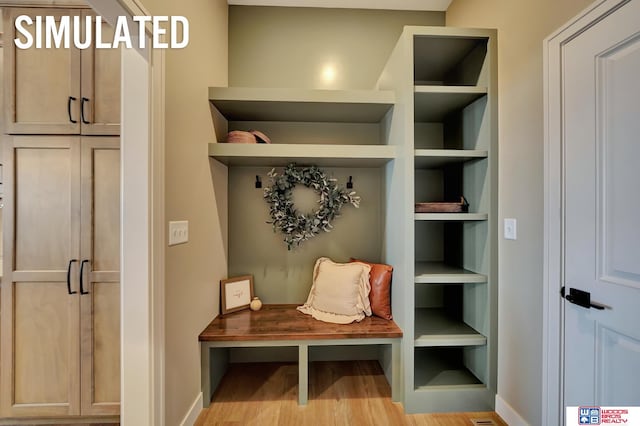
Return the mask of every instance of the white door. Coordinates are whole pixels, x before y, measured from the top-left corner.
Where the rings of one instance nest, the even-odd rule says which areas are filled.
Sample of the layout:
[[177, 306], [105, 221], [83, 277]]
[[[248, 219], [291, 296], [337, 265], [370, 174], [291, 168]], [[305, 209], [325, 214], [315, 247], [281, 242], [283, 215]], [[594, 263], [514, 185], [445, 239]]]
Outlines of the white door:
[[[621, 406], [640, 405], [640, 0], [620, 3], [612, 12], [561, 47], [564, 148], [563, 156], [564, 182], [564, 284], [566, 295], [573, 288], [590, 293], [591, 303], [602, 309], [590, 308], [564, 301], [564, 406], [590, 405]], [[580, 303], [580, 296], [573, 294], [573, 301]]]

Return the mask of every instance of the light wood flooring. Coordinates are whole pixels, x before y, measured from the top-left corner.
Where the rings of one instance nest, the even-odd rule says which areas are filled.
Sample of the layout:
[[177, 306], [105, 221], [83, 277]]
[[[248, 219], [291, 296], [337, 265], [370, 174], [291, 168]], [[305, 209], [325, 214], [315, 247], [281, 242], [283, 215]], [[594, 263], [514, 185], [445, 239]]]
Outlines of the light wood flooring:
[[297, 363], [232, 364], [213, 397], [211, 405], [200, 414], [195, 426], [228, 425], [346, 425], [351, 426], [390, 425], [469, 426], [473, 424], [471, 419], [492, 419], [496, 425], [507, 426], [494, 412], [405, 415], [400, 404], [391, 402], [390, 388], [377, 361], [348, 361], [344, 362], [315, 362], [310, 364], [309, 391], [309, 401], [307, 406], [298, 406], [297, 401]]

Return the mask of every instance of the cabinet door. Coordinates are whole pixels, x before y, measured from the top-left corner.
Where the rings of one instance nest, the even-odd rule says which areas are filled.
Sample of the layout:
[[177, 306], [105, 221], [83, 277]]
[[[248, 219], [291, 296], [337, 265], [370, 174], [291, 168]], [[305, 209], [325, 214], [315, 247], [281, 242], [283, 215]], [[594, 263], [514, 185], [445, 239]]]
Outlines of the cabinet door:
[[[121, 49], [96, 49], [95, 44], [90, 48], [82, 51], [81, 55], [82, 73], [82, 97], [81, 101], [82, 119], [81, 133], [85, 135], [120, 135], [120, 109]], [[113, 39], [114, 29], [102, 20], [102, 40], [110, 43]], [[84, 11], [82, 23], [86, 23], [85, 16], [93, 16], [93, 26], [95, 26], [95, 17], [90, 12]]]
[[[5, 43], [4, 49], [5, 61], [5, 112], [6, 132], [12, 134], [77, 134], [80, 130], [80, 51], [73, 47], [66, 49], [50, 49], [42, 48], [18, 49], [13, 41], [16, 37], [24, 41], [24, 36], [17, 34], [14, 23], [15, 18], [20, 15], [37, 16], [55, 16], [58, 23], [62, 15], [71, 16], [71, 20], [81, 12], [72, 10], [7, 8], [4, 13]], [[36, 25], [26, 26], [35, 41]], [[73, 46], [72, 36], [69, 44]]]
[[120, 394], [120, 174], [120, 161], [119, 138], [83, 137], [82, 142], [82, 166], [81, 228], [82, 288], [85, 294], [81, 295], [81, 333], [82, 415], [94, 415], [119, 414]]
[[78, 262], [71, 263], [70, 286], [67, 285], [69, 260], [79, 259], [80, 143], [78, 136], [16, 136], [5, 140], [5, 172], [6, 181], [4, 204], [4, 274], [2, 282], [0, 390], [0, 407], [2, 416], [55, 416], [80, 414], [79, 390], [79, 295], [68, 292], [78, 290]]

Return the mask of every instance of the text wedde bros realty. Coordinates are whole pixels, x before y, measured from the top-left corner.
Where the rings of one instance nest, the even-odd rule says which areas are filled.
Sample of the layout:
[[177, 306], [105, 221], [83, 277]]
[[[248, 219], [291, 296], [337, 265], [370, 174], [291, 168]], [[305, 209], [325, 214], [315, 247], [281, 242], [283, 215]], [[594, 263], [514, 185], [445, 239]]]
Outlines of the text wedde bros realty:
[[134, 16], [131, 21], [125, 16], [119, 16], [114, 26], [114, 34], [112, 39], [102, 35], [102, 24], [103, 20], [101, 16], [45, 16], [34, 16], [20, 15], [15, 20], [15, 28], [18, 36], [14, 40], [16, 47], [20, 49], [39, 48], [69, 48], [73, 46], [79, 49], [87, 49], [93, 45], [96, 49], [118, 48], [122, 46], [129, 48], [138, 47], [142, 49], [147, 47], [145, 33], [147, 24], [151, 23], [151, 48], [165, 49], [169, 48], [178, 49], [186, 47], [189, 41], [189, 22], [184, 16]]

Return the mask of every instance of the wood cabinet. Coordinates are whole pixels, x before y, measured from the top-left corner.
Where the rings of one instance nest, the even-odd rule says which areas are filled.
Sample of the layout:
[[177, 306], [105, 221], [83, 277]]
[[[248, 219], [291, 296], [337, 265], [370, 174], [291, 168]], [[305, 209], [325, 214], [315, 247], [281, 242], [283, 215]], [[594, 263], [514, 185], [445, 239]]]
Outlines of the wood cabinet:
[[[86, 49], [78, 49], [73, 46], [74, 34], [70, 34], [71, 48], [48, 49], [42, 48], [18, 49], [13, 42], [5, 44], [5, 132], [11, 134], [71, 134], [94, 135], [118, 135], [120, 131], [120, 49], [97, 49], [92, 46]], [[87, 23], [86, 18], [96, 19], [89, 10], [76, 9], [7, 8], [4, 13], [5, 40], [11, 40], [24, 38], [15, 31], [14, 19], [19, 15], [38, 16], [55, 16], [59, 21], [62, 16], [79, 17], [83, 27]], [[108, 24], [102, 23], [103, 39], [110, 40], [114, 31]], [[35, 39], [36, 26], [27, 27]], [[84, 41], [84, 28], [80, 40]]]
[[9, 138], [5, 150], [7, 173], [13, 177], [5, 189], [4, 230], [5, 253], [2, 292], [2, 347], [0, 373], [0, 402], [2, 417], [119, 414], [119, 234], [120, 188], [119, 175], [119, 139], [110, 137], [50, 136], [14, 136]]
[[[120, 144], [119, 135], [120, 107], [120, 51], [111, 49], [19, 49], [11, 42], [4, 45], [5, 83], [3, 141], [5, 187], [3, 217], [4, 260], [0, 304], [0, 418], [46, 418], [59, 421], [70, 417], [115, 419], [120, 411]], [[6, 41], [15, 39], [14, 18], [19, 15], [46, 16], [96, 19], [87, 8], [9, 8], [3, 9]], [[107, 37], [110, 30], [105, 24], [103, 30]]]

